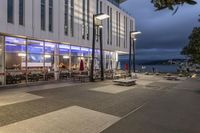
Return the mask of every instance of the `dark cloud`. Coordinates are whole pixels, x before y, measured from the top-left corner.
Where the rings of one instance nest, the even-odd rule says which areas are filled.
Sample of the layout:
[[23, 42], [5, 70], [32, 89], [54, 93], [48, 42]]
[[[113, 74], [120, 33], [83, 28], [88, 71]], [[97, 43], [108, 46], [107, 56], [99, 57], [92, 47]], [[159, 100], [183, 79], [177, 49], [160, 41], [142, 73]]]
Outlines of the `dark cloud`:
[[[142, 49], [142, 50], [146, 49], [147, 54], [148, 50], [152, 51], [156, 53], [156, 49], [157, 50], [165, 52], [166, 56], [171, 57], [176, 56], [174, 55], [180, 56], [180, 51], [188, 42], [188, 37], [192, 31], [193, 27], [200, 25], [197, 20], [198, 20], [198, 14], [200, 14], [200, 4], [200, 0], [196, 0], [199, 4], [194, 6], [187, 5], [181, 6], [180, 7], [178, 11], [175, 15], [172, 15], [173, 11], [166, 10], [160, 11], [155, 11], [153, 6], [150, 2], [150, 0], [129, 0], [123, 4], [122, 7], [124, 8], [134, 16], [136, 20], [136, 26], [138, 30], [142, 31], [142, 35], [138, 36], [137, 47], [138, 50]], [[172, 52], [164, 49], [170, 49], [174, 52]], [[143, 56], [144, 57], [145, 56], [145, 52]]]

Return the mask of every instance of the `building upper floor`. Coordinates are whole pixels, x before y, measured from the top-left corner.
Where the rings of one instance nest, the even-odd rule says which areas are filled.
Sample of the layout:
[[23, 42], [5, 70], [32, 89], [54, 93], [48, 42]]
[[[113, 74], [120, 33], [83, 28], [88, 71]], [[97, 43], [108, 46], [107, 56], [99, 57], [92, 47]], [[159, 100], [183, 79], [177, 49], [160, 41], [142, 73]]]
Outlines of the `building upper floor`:
[[[135, 29], [135, 22], [134, 18], [122, 10], [111, 2], [109, 1], [114, 1], [118, 3], [123, 2], [118, 0], [53, 0], [0, 0], [0, 32], [5, 34], [21, 36], [29, 37], [39, 39], [47, 40], [51, 40], [57, 42], [63, 42], [75, 45], [82, 46], [91, 47], [93, 38], [92, 34], [93, 30], [92, 24], [93, 19], [92, 18], [94, 14], [105, 13], [111, 17], [103, 21], [103, 39], [104, 49], [109, 50], [128, 51], [129, 47], [129, 32]], [[96, 39], [97, 49], [99, 46], [99, 34], [98, 33]]]
[[117, 6], [118, 6], [122, 3], [128, 0], [107, 0], [109, 1]]

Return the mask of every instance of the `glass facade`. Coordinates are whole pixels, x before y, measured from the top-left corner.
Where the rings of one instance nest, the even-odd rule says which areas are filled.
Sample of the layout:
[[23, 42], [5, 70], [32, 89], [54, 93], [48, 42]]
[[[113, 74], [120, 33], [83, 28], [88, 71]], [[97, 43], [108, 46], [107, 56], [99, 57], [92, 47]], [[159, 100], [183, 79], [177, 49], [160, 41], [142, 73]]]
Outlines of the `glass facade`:
[[[67, 73], [80, 72], [80, 65], [82, 61], [84, 67], [84, 72], [89, 72], [91, 62], [92, 52], [92, 48], [82, 47], [76, 46], [68, 44], [58, 43], [43, 41], [32, 39], [7, 36], [0, 35], [0, 84], [4, 85], [11, 84], [21, 84], [25, 83], [34, 82], [54, 80], [62, 79], [62, 73]], [[114, 69], [115, 57], [114, 52], [104, 51], [104, 57], [105, 67], [104, 65], [105, 70], [109, 70]], [[96, 49], [95, 52], [95, 71], [100, 71], [100, 50]]]
[[5, 64], [6, 80], [6, 84], [8, 84], [21, 83], [26, 81], [26, 65], [25, 67], [26, 61], [26, 41], [25, 39], [10, 37], [5, 36]]

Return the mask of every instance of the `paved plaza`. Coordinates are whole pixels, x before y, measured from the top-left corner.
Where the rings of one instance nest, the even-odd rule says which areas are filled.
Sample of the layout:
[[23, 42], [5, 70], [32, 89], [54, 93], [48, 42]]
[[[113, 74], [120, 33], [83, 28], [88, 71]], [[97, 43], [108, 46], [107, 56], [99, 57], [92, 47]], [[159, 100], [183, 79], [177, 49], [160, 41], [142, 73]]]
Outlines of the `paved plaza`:
[[0, 91], [0, 133], [101, 133], [99, 132], [108, 133], [200, 133], [200, 108], [199, 104], [200, 98], [200, 81], [198, 80], [182, 78], [178, 81], [169, 81], [160, 76], [146, 75], [139, 75], [137, 81], [137, 85], [128, 87], [120, 86], [115, 85], [112, 81], [108, 81], [91, 83], [71, 83], [71, 82], [34, 86], [21, 88], [5, 89]]

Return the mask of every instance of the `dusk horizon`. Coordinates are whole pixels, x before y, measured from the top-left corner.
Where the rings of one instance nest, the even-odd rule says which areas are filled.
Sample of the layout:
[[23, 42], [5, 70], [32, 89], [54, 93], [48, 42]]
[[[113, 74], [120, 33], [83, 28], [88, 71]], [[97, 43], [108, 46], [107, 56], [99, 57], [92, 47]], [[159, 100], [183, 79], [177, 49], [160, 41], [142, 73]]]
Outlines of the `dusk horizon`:
[[188, 45], [189, 41], [189, 36], [192, 32], [193, 28], [200, 25], [198, 21], [200, 12], [200, 0], [197, 0], [198, 4], [196, 5], [189, 5], [185, 4], [179, 7], [178, 11], [173, 15], [173, 11], [166, 9], [160, 11], [156, 11], [152, 4], [146, 0], [138, 0], [140, 1], [133, 0], [129, 0], [123, 4], [122, 3], [122, 7], [133, 15], [136, 21], [136, 29], [143, 33], [137, 37], [136, 46], [136, 57], [139, 59], [152, 59], [157, 60], [161, 59], [186, 58], [180, 54], [184, 46]]

